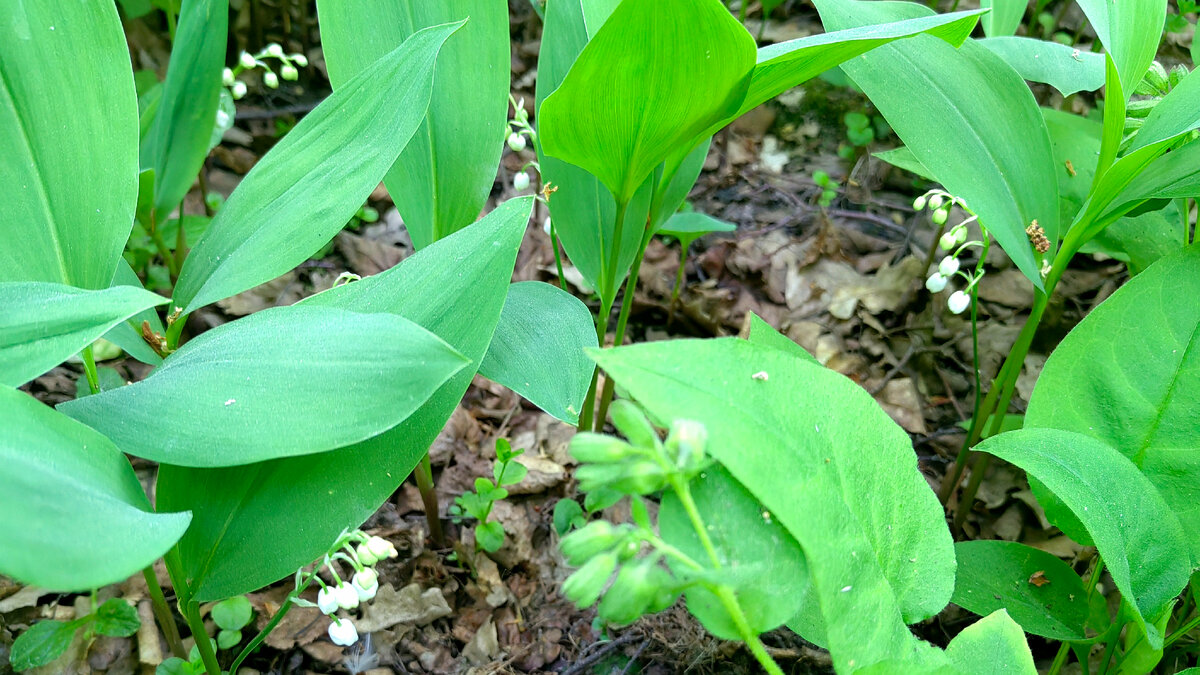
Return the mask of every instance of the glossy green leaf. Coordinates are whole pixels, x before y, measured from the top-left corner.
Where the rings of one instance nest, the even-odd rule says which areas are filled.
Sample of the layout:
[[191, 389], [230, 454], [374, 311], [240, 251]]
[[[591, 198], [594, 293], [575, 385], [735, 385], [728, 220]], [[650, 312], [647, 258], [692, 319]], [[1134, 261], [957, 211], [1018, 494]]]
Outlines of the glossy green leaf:
[[67, 650], [77, 631], [77, 621], [67, 622], [45, 619], [34, 624], [17, 636], [12, 645], [9, 663], [17, 673], [52, 663]]
[[388, 314], [365, 314], [324, 307], [294, 306], [267, 309], [203, 333], [172, 354], [149, 378], [129, 386], [63, 404], [59, 410], [104, 433], [127, 453], [160, 462], [193, 467], [223, 467], [323, 452], [363, 441], [400, 424], [469, 361], [436, 336], [404, 318]]
[[1087, 596], [1080, 577], [1065, 563], [1053, 555], [1017, 542], [980, 540], [958, 542], [955, 546], [957, 562], [956, 585], [951, 602], [984, 617], [1003, 608], [1026, 632], [1058, 640], [1081, 640], [1085, 638], [1084, 626], [1089, 616]]
[[1134, 140], [1132, 148], [1136, 149], [1175, 138], [1182, 134], [1200, 127], [1200, 77], [1194, 69], [1170, 93], [1157, 103], [1145, 121]]
[[[1034, 422], [1028, 414], [1024, 429], [995, 436], [982, 442], [977, 448], [1017, 465], [1048, 488], [1084, 526], [1094, 542], [1122, 596], [1136, 605], [1138, 624], [1149, 628], [1151, 644], [1161, 647], [1163, 636], [1145, 621], [1157, 616], [1187, 584], [1192, 568], [1192, 556], [1181, 524], [1156, 488], [1136, 465], [1107, 443], [1079, 433], [1057, 429], [1031, 427]], [[1047, 516], [1054, 522], [1053, 510], [1047, 505]], [[1059, 399], [1058, 404], [1069, 405], [1069, 401]], [[1072, 395], [1080, 396], [1077, 388]]]
[[142, 165], [155, 171], [154, 207], [159, 221], [163, 221], [180, 203], [194, 182], [209, 151], [222, 87], [222, 72], [225, 62], [229, 11], [228, 0], [185, 0], [182, 4], [161, 99], [146, 144], [143, 148]]
[[[151, 308], [142, 311], [117, 324], [104, 334], [103, 338], [115, 344], [135, 359], [151, 366], [156, 366], [162, 364], [162, 358], [147, 344], [142, 335], [141, 328], [143, 322], [147, 322], [152, 330], [160, 335], [166, 333], [157, 311]], [[113, 286], [123, 286], [143, 289], [141, 281], [126, 261], [122, 258], [119, 263], [113, 282]]]
[[501, 316], [487, 352], [479, 367], [480, 374], [511, 389], [556, 418], [570, 424], [576, 424], [595, 366], [584, 352], [585, 348], [597, 346], [596, 330], [590, 311], [582, 301], [557, 287], [542, 282], [520, 282], [510, 286]]
[[691, 211], [674, 214], [661, 228], [657, 234], [673, 237], [679, 241], [681, 246], [685, 251], [691, 243], [703, 235], [715, 232], [731, 232], [736, 230], [736, 225], [712, 217], [700, 212]]
[[1080, 250], [1084, 252], [1100, 252], [1127, 263], [1131, 275], [1139, 274], [1160, 259], [1179, 250], [1182, 244], [1183, 228], [1177, 204], [1171, 201], [1165, 208], [1134, 216], [1123, 217], [1106, 228]]
[[[461, 399], [476, 372], [473, 366], [460, 371], [401, 425], [362, 443], [319, 455], [277, 460], [228, 469], [191, 469], [168, 465], [160, 467], [157, 494], [159, 508], [194, 509], [196, 519], [179, 546], [183, 565], [199, 601], [215, 600], [251, 591], [291, 574], [327, 549], [343, 529], [361, 524], [389, 497], [425, 453]], [[505, 202], [478, 223], [420, 251], [384, 273], [313, 296], [300, 305], [330, 306], [357, 312], [384, 312], [400, 315], [428, 329], [477, 364], [482, 359], [502, 311], [518, 249], [532, 210], [532, 197]]]
[[[384, 179], [417, 249], [475, 222], [494, 183], [506, 131], [511, 64], [508, 7], [506, 0], [377, 0], [367, 4], [322, 0], [318, 4], [322, 44], [332, 84], [336, 90], [417, 31], [431, 26], [469, 19], [439, 53], [427, 116]], [[408, 104], [387, 96], [378, 100], [399, 108]]]
[[1063, 222], [1071, 222], [1089, 199], [1097, 165], [1103, 131], [1101, 123], [1092, 119], [1044, 107], [1042, 111], [1051, 143], [1060, 199], [1060, 215]]
[[619, 5], [578, 57], [560, 86], [543, 101], [540, 112], [540, 138], [544, 153], [580, 167], [596, 176], [622, 204], [627, 203], [653, 170], [674, 152], [689, 152], [697, 138], [713, 124], [736, 113], [744, 97], [755, 58], [754, 40], [717, 0], [661, 0], [657, 2], [625, 2]]
[[1060, 428], [1086, 435], [1113, 447], [1130, 460], [1155, 487], [1183, 525], [1195, 561], [1200, 561], [1200, 414], [1195, 402], [1200, 398], [1200, 303], [1182, 300], [1200, 297], [1200, 249], [1192, 246], [1162, 260], [1128, 282], [1094, 310], [1066, 337], [1045, 364], [1027, 410], [1026, 426]]
[[238, 630], [248, 625], [252, 617], [253, 609], [248, 599], [243, 595], [237, 595], [226, 599], [214, 605], [211, 611], [212, 620], [223, 630]]
[[1011, 36], [1015, 34], [1020, 25], [1028, 3], [1024, 0], [981, 0], [980, 7], [992, 10], [981, 18], [981, 22], [985, 35], [990, 38]]
[[775, 348], [789, 353], [801, 359], [820, 365], [815, 357], [797, 343], [777, 331], [768, 323], [752, 312], [748, 313], [748, 331], [744, 338], [753, 343]]
[[698, 144], [685, 156], [678, 169], [666, 186], [659, 185], [658, 211], [649, 215], [650, 225], [656, 232], [677, 213], [688, 197], [702, 170], [710, 149], [712, 140], [711, 135]]
[[0, 246], [0, 281], [40, 281], [61, 283], [92, 290], [108, 288], [132, 223], [137, 194], [138, 160], [138, 126], [136, 97], [130, 72], [129, 54], [114, 2], [61, 3], [48, 0], [29, 0], [0, 4], [0, 21], [4, 36], [0, 42], [0, 172], [5, 198], [0, 214], [0, 233], [10, 245]]
[[83, 591], [122, 581], [164, 554], [183, 535], [191, 517], [186, 513], [154, 513], [126, 457], [107, 439], [95, 431], [48, 408], [23, 392], [0, 386], [0, 463], [0, 541], [0, 572], [27, 584], [57, 591]]
[[1084, 91], [1096, 91], [1104, 85], [1105, 59], [1103, 55], [1087, 52], [1056, 42], [1014, 36], [1010, 37], [996, 37], [980, 40], [980, 44], [999, 56], [1027, 81], [1049, 84], [1065, 96]]
[[[847, 669], [851, 661], [863, 664], [904, 656], [920, 646], [904, 625], [937, 614], [951, 597], [954, 562], [952, 545], [940, 505], [916, 466], [909, 438], [860, 387], [840, 375], [778, 349], [732, 338], [711, 340], [686, 340], [641, 344], [593, 353], [598, 364], [663, 424], [682, 418], [699, 420], [708, 427], [708, 452], [729, 470], [798, 541], [805, 554], [836, 668]], [[869, 611], [871, 622], [846, 620]]]
[[309, 257], [330, 240], [359, 208], [421, 124], [429, 101], [435, 60], [441, 45], [462, 23], [424, 29], [340, 87], [307, 116], [255, 165], [217, 214], [206, 233], [187, 257], [175, 289], [174, 304], [183, 307], [186, 313], [279, 276]]
[[[792, 618], [812, 588], [802, 548], [784, 527], [770, 515], [752, 494], [718, 464], [707, 470], [691, 484], [692, 496], [723, 567], [718, 572], [708, 568], [704, 578], [713, 583], [731, 586], [745, 612], [749, 627], [757, 634], [773, 630]], [[658, 528], [663, 539], [706, 567], [710, 566], [710, 559], [677, 495], [670, 490], [664, 495], [658, 514]], [[717, 596], [702, 585], [686, 590], [687, 608], [711, 634], [726, 640], [740, 640], [742, 636]], [[668, 558], [676, 575], [684, 579], [696, 573]]]
[[[1036, 219], [1052, 242], [1057, 241], [1059, 226], [1057, 183], [1048, 136], [1038, 105], [1024, 80], [996, 54], [969, 40], [958, 49], [929, 36], [918, 36], [879, 47], [842, 67], [873, 102], [914, 155], [952, 193], [964, 199], [1020, 269], [1038, 289], [1042, 286], [1040, 267], [1024, 229]], [[855, 0], [817, 0], [816, 5], [827, 28], [839, 28], [930, 15], [930, 10], [913, 3], [862, 2]]]
[[1200, 195], [1200, 142], [1193, 141], [1181, 147], [1164, 154], [1153, 161], [1116, 196], [1110, 213], [1124, 213], [1148, 199], [1180, 198], [1184, 197], [1193, 198]]
[[87, 291], [61, 284], [42, 282], [0, 282], [0, 385], [19, 386], [44, 373], [78, 352], [127, 318], [149, 308], [166, 303], [167, 299], [139, 288], [120, 286], [100, 291]]
[[128, 637], [134, 634], [141, 625], [136, 609], [125, 600], [121, 598], [110, 598], [94, 611], [94, 630], [101, 635], [116, 637]]
[[1037, 670], [1022, 628], [1003, 610], [998, 610], [966, 628], [950, 642], [946, 649], [945, 654], [950, 664], [961, 672], [973, 675], [1037, 675]]
[[918, 160], [910, 149], [905, 146], [901, 146], [890, 150], [873, 153], [874, 156], [896, 167], [907, 171], [927, 180], [936, 181], [931, 171]]
[[1079, 5], [1102, 43], [1113, 60], [1123, 93], [1123, 100], [1127, 101], [1147, 71], [1157, 52], [1166, 16], [1166, 3], [1159, 0], [1078, 0]]

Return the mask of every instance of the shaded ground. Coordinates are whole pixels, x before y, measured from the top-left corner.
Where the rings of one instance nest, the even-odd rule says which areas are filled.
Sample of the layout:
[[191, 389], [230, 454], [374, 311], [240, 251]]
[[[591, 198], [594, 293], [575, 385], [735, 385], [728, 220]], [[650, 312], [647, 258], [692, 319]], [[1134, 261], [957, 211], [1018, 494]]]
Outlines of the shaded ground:
[[[655, 241], [648, 250], [632, 313], [633, 340], [736, 334], [752, 310], [835, 369], [863, 386], [911, 436], [922, 469], [935, 489], [964, 439], [958, 422], [970, 416], [973, 394], [970, 326], [924, 290], [936, 233], [924, 214], [913, 214], [910, 201], [925, 187], [848, 144], [843, 118], [846, 112], [874, 113], [863, 97], [818, 80], [758, 109], [719, 135], [691, 200], [696, 209], [739, 225], [735, 233], [709, 236], [693, 245], [679, 302], [669, 302], [679, 259], [678, 244]], [[755, 672], [757, 668], [738, 645], [707, 636], [681, 605], [604, 636], [593, 629], [593, 611], [578, 611], [556, 592], [569, 571], [558, 554], [550, 518], [556, 500], [577, 496], [566, 446], [572, 431], [502, 388], [479, 377], [431, 451], [443, 509], [489, 469], [496, 437], [524, 449], [529, 475], [495, 511], [510, 536], [507, 546], [491, 558], [473, 554], [472, 529], [442, 517], [452, 547], [430, 549], [420, 499], [409, 483], [363, 527], [394, 542], [402, 555], [380, 565], [382, 591], [357, 624], [370, 641], [344, 650], [326, 636], [327, 619], [314, 609], [293, 609], [248, 665], [260, 672], [474, 673]], [[342, 270], [367, 275], [392, 267], [412, 250], [387, 193], [379, 189], [369, 202], [384, 215], [379, 222], [339, 234], [327, 256], [191, 317], [193, 333], [266, 307], [289, 303], [328, 287]], [[227, 193], [290, 124], [324, 94], [319, 51], [313, 48], [303, 87], [253, 95], [239, 108], [238, 125], [208, 162], [209, 188]], [[1085, 568], [1080, 548], [1048, 527], [1020, 472], [1001, 463], [985, 479], [961, 537], [1024, 541]], [[1014, 408], [1022, 411], [1045, 355], [1066, 331], [1124, 280], [1123, 264], [1083, 257], [1064, 278], [1019, 386]], [[981, 290], [979, 342], [984, 376], [995, 371], [1024, 320], [1033, 297], [1023, 277], [995, 246]], [[43, 672], [151, 673], [166, 651], [153, 630], [141, 576], [100, 592], [136, 603], [145, 626], [134, 638], [101, 640]], [[9, 672], [6, 653], [15, 635], [42, 617], [70, 618], [83, 598], [42, 594], [0, 578], [0, 673]], [[515, 96], [532, 102], [539, 23], [525, 4], [513, 0], [513, 87]], [[556, 282], [550, 239], [542, 232], [543, 207], [537, 207], [513, 279]], [[784, 629], [764, 638], [789, 673], [830, 672], [828, 656]], [[235, 23], [240, 39], [256, 44], [292, 37], [291, 49], [310, 46], [296, 25], [286, 35], [273, 15]], [[162, 67], [167, 53], [155, 27], [133, 21], [127, 28], [138, 67]], [[30, 390], [50, 405], [74, 397], [80, 369], [66, 364], [34, 382]], [[810, 11], [792, 10], [789, 2], [765, 33], [780, 40], [820, 31]], [[953, 606], [913, 630], [939, 645], [975, 618]], [[490, 205], [512, 196], [511, 175], [529, 159], [506, 151]], [[290, 580], [250, 596], [262, 625], [291, 588]], [[840, 186], [828, 207], [817, 206], [821, 190], [811, 179], [815, 170], [826, 171]], [[106, 363], [131, 381], [145, 375], [145, 368], [129, 360]], [[150, 485], [155, 467], [135, 459], [139, 475]], [[1033, 638], [1036, 658], [1054, 655]], [[186, 209], [198, 213], [201, 205], [193, 192]]]

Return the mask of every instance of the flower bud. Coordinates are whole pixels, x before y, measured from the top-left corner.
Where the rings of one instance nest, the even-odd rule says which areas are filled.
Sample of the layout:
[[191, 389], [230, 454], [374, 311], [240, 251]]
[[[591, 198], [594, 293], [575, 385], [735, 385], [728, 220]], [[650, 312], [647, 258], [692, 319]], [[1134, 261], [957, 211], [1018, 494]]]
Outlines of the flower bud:
[[308, 66], [308, 61], [307, 57], [303, 54], [299, 53], [291, 54], [291, 58], [295, 64], [302, 68]]
[[944, 202], [944, 198], [939, 194], [935, 194], [930, 196], [928, 200], [928, 204], [930, 208], [936, 210], [941, 208]]
[[573, 437], [569, 446], [569, 451], [572, 456], [582, 463], [611, 463], [621, 461], [629, 457], [633, 452], [632, 446], [621, 440], [610, 436], [588, 432], [580, 432]]
[[355, 573], [352, 579], [351, 584], [356, 592], [360, 602], [365, 602], [374, 598], [378, 590], [378, 577], [374, 570], [370, 568], [365, 569]]
[[939, 273], [935, 273], [927, 279], [925, 285], [928, 291], [932, 293], [939, 293], [947, 286], [948, 280], [947, 278]]
[[227, 129], [231, 126], [232, 122], [231, 116], [224, 110], [217, 110], [216, 115], [216, 127], [223, 129]]
[[942, 276], [947, 277], [953, 276], [960, 269], [960, 264], [957, 258], [950, 256], [946, 256], [939, 262], [939, 271]]
[[298, 71], [295, 66], [288, 64], [284, 64], [279, 71], [282, 79], [289, 81], [296, 81], [298, 78]]
[[627, 438], [633, 446], [643, 448], [657, 448], [660, 444], [658, 434], [650, 423], [643, 411], [634, 403], [626, 399], [619, 399], [611, 403], [609, 414], [615, 427]]
[[263, 74], [263, 81], [264, 85], [272, 89], [278, 88], [279, 84], [279, 80], [277, 76], [274, 72], [269, 71]]
[[234, 99], [240, 99], [244, 97], [248, 91], [245, 83], [237, 80], [231, 87], [231, 93]]
[[318, 591], [317, 602], [317, 606], [323, 614], [329, 615], [334, 613], [339, 607], [335, 594], [335, 589], [330, 587], [323, 587]]
[[529, 186], [531, 182], [529, 176], [524, 170], [514, 175], [513, 180], [513, 186], [516, 191], [519, 192], [526, 190]]
[[377, 563], [379, 559], [368, 547], [365, 543], [356, 545], [355, 552], [359, 562], [364, 565], [371, 566]]
[[624, 493], [634, 495], [647, 495], [663, 489], [667, 482], [667, 477], [659, 464], [650, 460], [642, 460], [624, 464], [624, 475], [609, 484], [612, 488]]
[[239, 64], [246, 69], [251, 69], [255, 67], [256, 61], [254, 57], [247, 52], [243, 51], [239, 56]]
[[568, 577], [562, 585], [562, 592], [563, 596], [575, 603], [578, 608], [582, 609], [590, 606], [596, 602], [617, 565], [617, 557], [611, 553], [605, 553], [591, 559], [581, 568]]
[[947, 302], [949, 310], [955, 314], [960, 314], [968, 308], [971, 302], [970, 296], [965, 292], [960, 290], [955, 292], [949, 297]]
[[271, 43], [267, 45], [265, 52], [269, 55], [276, 58], [283, 58], [284, 54], [282, 47], [276, 43]]
[[968, 231], [965, 225], [960, 224], [950, 231], [955, 235], [955, 245], [960, 245], [966, 242], [968, 235]]
[[622, 541], [627, 532], [627, 528], [618, 528], [603, 520], [597, 520], [589, 523], [582, 528], [562, 538], [559, 544], [560, 549], [570, 564], [574, 566], [579, 566], [599, 554], [609, 550]]
[[916, 198], [913, 202], [913, 207], [915, 211], [921, 211], [925, 208], [927, 201], [926, 195], [921, 195]]
[[954, 248], [957, 244], [957, 238], [954, 231], [950, 231], [943, 234], [939, 240], [939, 247], [943, 250], [948, 251]]
[[938, 209], [933, 211], [931, 218], [934, 224], [943, 225], [947, 222], [948, 216], [948, 209]]
[[222, 74], [222, 82], [224, 86], [228, 87], [234, 85], [235, 79], [233, 72], [230, 68], [224, 68]]
[[661, 590], [672, 585], [672, 580], [667, 572], [655, 562], [648, 558], [625, 565], [621, 568], [598, 608], [598, 614], [607, 621], [616, 624], [629, 624], [650, 610], [651, 606], [661, 604]]
[[527, 143], [525, 136], [518, 132], [512, 132], [507, 139], [507, 143], [510, 149], [514, 152], [520, 152], [526, 149]]
[[394, 545], [389, 541], [377, 536], [373, 536], [365, 543], [368, 549], [378, 560], [382, 560], [386, 558], [396, 558], [398, 553]]
[[1166, 93], [1168, 89], [1168, 73], [1162, 64], [1157, 61], [1153, 61], [1146, 74], [1144, 80], [1159, 93]]
[[682, 470], [699, 468], [703, 463], [707, 441], [707, 429], [701, 422], [686, 419], [673, 421], [665, 445], [666, 450], [675, 460], [676, 466]]
[[334, 589], [334, 596], [339, 607], [346, 610], [357, 608], [360, 602], [357, 592], [349, 582], [341, 581]]
[[1190, 74], [1190, 72], [1187, 67], [1181, 64], [1177, 64], [1176, 66], [1173, 66], [1169, 73], [1169, 84], [1172, 89], [1178, 85], [1186, 77]]
[[543, 222], [543, 229], [546, 234], [550, 235], [552, 231], [552, 221], [550, 216], [547, 216]]
[[349, 646], [357, 642], [358, 638], [357, 630], [351, 621], [347, 619], [337, 619], [328, 627], [328, 633], [333, 643], [342, 646]]

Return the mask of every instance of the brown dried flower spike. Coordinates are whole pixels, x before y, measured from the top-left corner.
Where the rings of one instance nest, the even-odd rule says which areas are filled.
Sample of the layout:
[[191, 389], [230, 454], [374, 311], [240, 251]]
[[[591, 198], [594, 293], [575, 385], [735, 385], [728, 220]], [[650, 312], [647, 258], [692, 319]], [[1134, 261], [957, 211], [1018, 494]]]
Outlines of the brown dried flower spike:
[[1043, 229], [1035, 218], [1025, 231], [1035, 249], [1038, 253], [1045, 254], [1050, 250], [1050, 243]]

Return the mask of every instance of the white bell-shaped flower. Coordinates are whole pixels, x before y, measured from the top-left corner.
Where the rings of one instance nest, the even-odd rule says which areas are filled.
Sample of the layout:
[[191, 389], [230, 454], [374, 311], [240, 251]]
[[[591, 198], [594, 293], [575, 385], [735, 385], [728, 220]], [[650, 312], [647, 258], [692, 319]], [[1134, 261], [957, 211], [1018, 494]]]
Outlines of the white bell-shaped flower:
[[971, 300], [970, 296], [965, 292], [960, 290], [955, 292], [948, 298], [947, 302], [949, 310], [955, 314], [960, 314], [970, 306]]
[[379, 560], [387, 558], [396, 558], [398, 553], [394, 545], [389, 541], [377, 536], [372, 536], [367, 542], [367, 549]]
[[524, 170], [514, 175], [513, 180], [513, 186], [516, 191], [519, 192], [526, 190], [530, 185], [531, 181], [529, 176]]
[[939, 262], [939, 271], [942, 276], [947, 277], [953, 276], [960, 269], [960, 264], [957, 258], [950, 256], [946, 256]]
[[378, 576], [372, 568], [366, 568], [354, 574], [351, 584], [354, 588], [360, 602], [366, 602], [374, 598], [378, 590]]
[[527, 148], [526, 137], [518, 132], [514, 132], [508, 136], [507, 143], [510, 149], [514, 152], [520, 152]]
[[329, 627], [328, 633], [333, 643], [342, 646], [349, 646], [354, 644], [358, 639], [358, 634], [356, 629], [352, 622], [347, 619], [336, 619]]
[[359, 604], [359, 599], [358, 594], [351, 583], [343, 581], [338, 584], [334, 590], [334, 596], [339, 607], [347, 610], [357, 608]]
[[946, 286], [949, 279], [939, 273], [935, 273], [926, 280], [925, 287], [932, 293], [937, 293], [942, 291]]
[[334, 613], [339, 607], [336, 597], [335, 589], [330, 587], [322, 587], [318, 593], [317, 600], [317, 606], [323, 614], [329, 615]]

